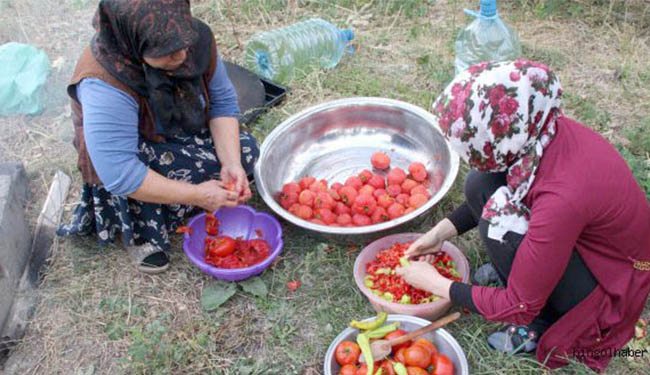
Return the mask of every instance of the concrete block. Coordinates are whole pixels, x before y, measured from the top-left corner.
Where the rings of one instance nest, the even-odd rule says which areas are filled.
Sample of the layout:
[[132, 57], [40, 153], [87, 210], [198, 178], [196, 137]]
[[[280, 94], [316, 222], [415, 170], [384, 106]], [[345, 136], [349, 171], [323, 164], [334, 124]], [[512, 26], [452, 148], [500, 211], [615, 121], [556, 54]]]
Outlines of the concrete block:
[[0, 333], [3, 328], [10, 313], [17, 287], [25, 269], [26, 265], [30, 258], [31, 236], [25, 217], [24, 211], [28, 192], [28, 183], [24, 168], [21, 164], [10, 163], [12, 164], [0, 164]]

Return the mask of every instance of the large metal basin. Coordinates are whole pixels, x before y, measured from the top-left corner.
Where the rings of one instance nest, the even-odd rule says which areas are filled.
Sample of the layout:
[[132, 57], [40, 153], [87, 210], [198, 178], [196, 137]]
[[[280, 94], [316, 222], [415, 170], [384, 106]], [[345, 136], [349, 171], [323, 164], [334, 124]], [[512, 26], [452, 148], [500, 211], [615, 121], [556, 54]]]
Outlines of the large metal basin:
[[[454, 365], [454, 375], [469, 375], [469, 368], [465, 353], [458, 343], [451, 334], [442, 328], [440, 328], [432, 332], [420, 336], [433, 342], [439, 352], [446, 355]], [[335, 350], [339, 343], [343, 341], [355, 341], [359, 330], [352, 328], [346, 328], [333, 341], [327, 351], [324, 362], [324, 375], [339, 375], [340, 366], [335, 359]], [[387, 321], [389, 322], [400, 321], [400, 328], [407, 332], [416, 330], [429, 324], [431, 321], [416, 317], [404, 315], [389, 315]]]
[[[264, 140], [255, 170], [256, 187], [267, 205], [277, 214], [293, 224], [311, 231], [335, 237], [374, 234], [399, 227], [431, 209], [449, 190], [458, 174], [459, 156], [451, 150], [433, 116], [422, 108], [400, 101], [382, 98], [357, 97], [327, 102], [307, 109], [292, 116], [277, 126]], [[295, 181], [308, 174], [318, 179], [327, 179], [329, 183], [339, 182], [343, 183], [348, 176], [359, 173], [364, 169], [372, 169], [370, 158], [374, 151], [385, 151], [392, 159], [391, 167], [400, 167], [407, 170], [410, 161], [419, 161], [425, 164], [430, 176], [437, 170], [445, 174], [439, 189], [431, 188], [432, 197], [425, 205], [402, 217], [379, 224], [361, 227], [330, 227], [313, 223], [294, 216], [280, 206], [275, 199], [284, 183]]]

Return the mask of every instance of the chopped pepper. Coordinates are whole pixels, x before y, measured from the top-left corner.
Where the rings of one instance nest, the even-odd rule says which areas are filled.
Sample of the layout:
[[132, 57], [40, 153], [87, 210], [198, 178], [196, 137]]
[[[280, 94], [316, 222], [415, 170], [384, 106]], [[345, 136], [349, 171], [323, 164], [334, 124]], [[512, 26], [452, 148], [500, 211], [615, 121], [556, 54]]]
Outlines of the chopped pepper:
[[400, 265], [403, 267], [406, 267], [410, 265], [410, 263], [407, 256], [402, 256], [404, 257], [399, 258]]
[[394, 296], [393, 294], [389, 292], [385, 292], [381, 297], [385, 300], [390, 302], [394, 301]]
[[403, 304], [410, 304], [411, 302], [411, 297], [409, 295], [405, 294], [404, 294], [398, 303]]
[[368, 288], [372, 288], [370, 287], [374, 286], [373, 277], [370, 275], [366, 275], [364, 278], [364, 285]]
[[371, 350], [369, 338], [364, 334], [358, 334], [356, 340], [359, 346], [367, 366], [367, 375], [372, 375], [374, 368], [374, 360], [372, 354], [372, 350]]
[[406, 368], [403, 363], [397, 362], [393, 362], [393, 367], [397, 375], [408, 375], [408, 372]]
[[362, 322], [355, 320], [350, 321], [350, 327], [355, 328], [362, 330], [372, 330], [382, 325], [386, 320], [389, 315], [385, 312], [380, 312], [375, 319], [370, 321]]

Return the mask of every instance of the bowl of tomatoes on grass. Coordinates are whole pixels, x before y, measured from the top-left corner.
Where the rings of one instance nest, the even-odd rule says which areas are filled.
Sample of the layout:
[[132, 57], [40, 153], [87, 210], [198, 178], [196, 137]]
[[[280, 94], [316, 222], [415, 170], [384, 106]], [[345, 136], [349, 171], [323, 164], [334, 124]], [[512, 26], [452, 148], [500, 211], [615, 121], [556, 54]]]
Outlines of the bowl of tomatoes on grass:
[[267, 205], [281, 218], [301, 228], [329, 239], [346, 242], [374, 239], [388, 231], [397, 232], [399, 228], [426, 213], [442, 199], [454, 183], [459, 167], [459, 158], [445, 139], [434, 117], [428, 111], [411, 104], [391, 99], [359, 97], [329, 101], [304, 110], [281, 123], [266, 137], [260, 149], [260, 156], [255, 167], [256, 188]]
[[[449, 310], [452, 306], [450, 301], [413, 287], [406, 283], [395, 271], [405, 260], [403, 254], [410, 244], [422, 235], [421, 233], [401, 233], [383, 237], [371, 243], [360, 252], [354, 264], [353, 273], [357, 286], [368, 299], [375, 310], [389, 313], [410, 315], [432, 320], [441, 316]], [[450, 242], [444, 242], [440, 251], [429, 255], [427, 259], [438, 271], [442, 275], [453, 280], [468, 283], [470, 271], [468, 260], [461, 251]]]
[[[426, 333], [408, 342], [392, 347], [391, 352], [386, 358], [373, 362], [372, 374], [397, 375], [401, 372], [410, 375], [469, 375], [469, 368], [465, 353], [453, 336], [442, 327], [432, 332]], [[324, 369], [324, 375], [368, 375], [368, 367], [367, 363], [361, 363], [362, 351], [358, 339], [360, 334], [371, 335], [369, 341], [395, 338], [428, 325], [430, 322], [424, 319], [407, 315], [389, 314], [382, 327], [377, 327], [371, 330], [363, 330], [359, 328], [348, 327], [338, 335], [331, 344], [325, 356]], [[361, 322], [366, 324], [378, 318], [367, 318]], [[373, 334], [382, 331], [379, 335]]]
[[273, 216], [263, 212], [259, 212], [245, 204], [233, 208], [223, 207], [212, 213], [202, 213], [190, 219], [187, 226], [179, 228], [179, 232], [184, 232], [183, 249], [188, 259], [203, 272], [215, 278], [230, 281], [242, 280], [262, 273], [282, 251], [283, 246], [281, 225]]

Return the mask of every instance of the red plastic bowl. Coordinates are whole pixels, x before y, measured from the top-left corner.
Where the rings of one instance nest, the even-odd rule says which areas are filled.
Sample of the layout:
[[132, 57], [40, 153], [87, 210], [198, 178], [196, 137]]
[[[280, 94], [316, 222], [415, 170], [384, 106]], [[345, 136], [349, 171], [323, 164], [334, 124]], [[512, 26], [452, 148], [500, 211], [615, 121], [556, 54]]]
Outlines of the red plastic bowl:
[[[373, 242], [364, 248], [356, 259], [354, 266], [354, 276], [357, 286], [368, 299], [375, 310], [395, 314], [401, 314], [415, 316], [430, 320], [434, 320], [446, 313], [452, 306], [450, 301], [442, 298], [430, 303], [422, 304], [401, 304], [387, 301], [372, 293], [364, 284], [364, 278], [366, 275], [366, 267], [367, 263], [371, 262], [380, 251], [390, 248], [395, 244], [413, 241], [423, 235], [420, 233], [401, 233], [383, 237]], [[442, 250], [449, 254], [455, 263], [464, 283], [468, 283], [470, 270], [468, 262], [463, 253], [455, 246], [449, 242], [443, 242]]]
[[220, 221], [219, 235], [225, 235], [235, 238], [239, 237], [248, 240], [260, 237], [255, 232], [259, 229], [270, 246], [271, 252], [268, 258], [261, 262], [250, 267], [235, 269], [228, 269], [218, 268], [205, 262], [204, 257], [205, 239], [207, 235], [205, 229], [205, 213], [194, 216], [187, 225], [192, 228], [192, 235], [185, 233], [183, 247], [186, 256], [203, 272], [215, 278], [231, 281], [243, 280], [259, 274], [265, 270], [282, 251], [283, 244], [281, 227], [277, 219], [267, 213], [259, 212], [248, 206], [241, 205], [233, 208], [224, 207], [214, 212], [215, 217]]

